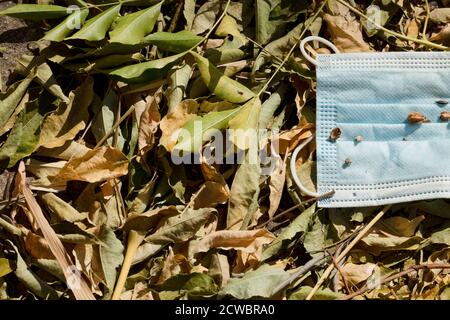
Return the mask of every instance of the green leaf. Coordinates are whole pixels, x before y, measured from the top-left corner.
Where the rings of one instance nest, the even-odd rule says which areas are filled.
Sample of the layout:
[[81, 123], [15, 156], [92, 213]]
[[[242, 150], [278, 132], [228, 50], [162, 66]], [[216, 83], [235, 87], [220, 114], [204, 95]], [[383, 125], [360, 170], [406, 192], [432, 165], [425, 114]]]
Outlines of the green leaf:
[[110, 37], [110, 42], [115, 42], [125, 44], [139, 44], [144, 38], [148, 34], [152, 31], [160, 13], [161, 7], [163, 2], [161, 2], [156, 5], [149, 8], [132, 13], [118, 19], [113, 30], [109, 33]]
[[277, 108], [280, 106], [282, 100], [282, 96], [284, 96], [284, 91], [280, 90], [276, 90], [278, 91], [270, 95], [270, 97], [262, 104], [261, 109], [259, 116], [259, 128], [264, 129], [268, 128], [269, 125]]
[[273, 242], [269, 244], [267, 248], [263, 251], [262, 260], [263, 261], [267, 260], [279, 253], [283, 249], [287, 247], [298, 235], [305, 232], [309, 229], [312, 222], [312, 218], [316, 210], [316, 204], [314, 204], [300, 214], [285, 228], [281, 232], [278, 236]]
[[211, 216], [217, 210], [210, 208], [203, 208], [197, 210], [189, 209], [182, 214], [173, 217], [169, 217], [165, 222], [164, 225], [157, 229], [156, 232], [146, 237], [144, 241], [155, 243], [167, 243], [174, 242], [174, 243], [186, 241], [193, 237], [200, 227], [204, 225], [209, 220]]
[[28, 87], [32, 80], [32, 77], [28, 77], [23, 80], [14, 84], [14, 85], [9, 88], [8, 93], [0, 95], [0, 127], [4, 127], [5, 125], [13, 114], [16, 108], [23, 97]]
[[112, 70], [106, 72], [113, 77], [125, 82], [130, 83], [149, 82], [158, 79], [163, 78], [167, 73], [172, 66], [180, 59], [184, 56], [184, 52], [173, 56], [131, 65]]
[[[319, 289], [314, 295], [312, 299], [313, 300], [336, 300], [341, 298], [345, 296], [344, 295], [340, 293], [334, 292], [331, 290], [327, 288], [323, 289]], [[312, 289], [312, 287], [307, 286], [303, 286], [294, 292], [289, 296], [289, 300], [305, 300], [308, 295]]]
[[83, 9], [81, 10], [77, 10], [74, 12], [58, 25], [50, 30], [46, 32], [45, 36], [42, 38], [45, 40], [59, 42], [64, 40], [69, 34], [73, 32], [72, 26], [76, 26], [78, 24], [82, 25], [89, 13], [89, 9]]
[[111, 25], [117, 17], [120, 11], [121, 4], [114, 6], [92, 18], [88, 20], [80, 30], [67, 39], [78, 39], [90, 41], [99, 41], [105, 38], [105, 36]]
[[207, 59], [194, 52], [190, 52], [196, 60], [202, 79], [211, 92], [212, 92], [219, 98], [234, 103], [244, 103], [256, 95], [253, 92], [245, 86], [238, 82], [224, 75]]
[[114, 232], [107, 226], [103, 225], [100, 230], [99, 239], [104, 243], [99, 246], [100, 257], [102, 265], [102, 269], [106, 280], [106, 285], [108, 289], [110, 294], [112, 294], [116, 279], [117, 275], [117, 268], [122, 264], [123, 260], [123, 254], [124, 248], [120, 240], [118, 240]]
[[314, 252], [323, 251], [326, 246], [331, 244], [339, 239], [330, 239], [331, 234], [330, 229], [332, 228], [326, 218], [325, 212], [319, 210], [312, 215], [311, 227], [305, 233], [304, 237], [303, 244], [306, 250], [312, 255], [314, 255]]
[[16, 246], [15, 246], [10, 242], [17, 254], [17, 258], [15, 274], [20, 281], [29, 289], [35, 294], [43, 299], [47, 299], [54, 300], [58, 299], [58, 293], [54, 289], [41, 279], [32, 271], [28, 267], [19, 252]]
[[248, 272], [241, 278], [235, 279], [230, 279], [224, 288], [220, 291], [219, 295], [223, 296], [230, 295], [237, 299], [264, 298], [268, 298], [272, 297], [274, 288], [280, 283], [287, 280], [289, 278], [289, 274], [279, 267], [271, 266], [265, 264], [255, 270]]
[[24, 76], [28, 76], [32, 73], [36, 74], [34, 79], [56, 97], [60, 99], [65, 102], [69, 101], [68, 97], [66, 96], [57, 82], [54, 74], [49, 65], [45, 61], [45, 56], [37, 57], [23, 55], [18, 60], [17, 68], [16, 70]]
[[47, 193], [40, 195], [41, 200], [42, 200], [54, 215], [60, 221], [76, 222], [84, 219], [88, 216], [79, 212], [69, 204], [54, 194], [52, 193]]
[[432, 233], [429, 239], [430, 242], [436, 244], [444, 244], [448, 246], [450, 246], [450, 224], [448, 223], [447, 223], [438, 231]]
[[241, 109], [234, 118], [229, 121], [229, 129], [233, 130], [230, 135], [230, 139], [238, 148], [242, 150], [246, 150], [251, 147], [258, 148], [256, 144], [257, 140], [258, 129], [259, 115], [261, 108], [261, 100], [257, 97], [250, 100], [244, 105], [241, 108]]
[[258, 208], [258, 198], [260, 190], [259, 186], [261, 173], [260, 161], [258, 148], [251, 148], [245, 152], [245, 153], [243, 162], [237, 170], [231, 186], [229, 205], [227, 216], [227, 228], [234, 230], [245, 230], [252, 220], [254, 214]]
[[[85, 231], [75, 224], [71, 222], [63, 221], [63, 222], [52, 224], [52, 228], [56, 231], [58, 237], [62, 242], [72, 244], [98, 244], [102, 243], [97, 237], [92, 234]], [[86, 212], [81, 214], [87, 216]]]
[[[253, 72], [260, 70], [263, 65], [269, 61], [272, 61], [273, 56], [278, 58], [283, 59], [293, 45], [300, 40], [300, 36], [303, 31], [304, 25], [305, 23], [302, 22], [295, 27], [291, 29], [288, 33], [280, 38], [273, 41], [268, 44], [265, 48], [257, 57], [254, 64], [253, 68]], [[309, 78], [313, 75], [311, 71], [305, 69], [291, 57], [287, 62], [286, 66], [303, 76]], [[307, 24], [311, 21], [308, 19], [305, 24]]]
[[443, 199], [436, 199], [438, 200], [416, 202], [408, 204], [408, 208], [409, 207], [423, 211], [425, 213], [437, 216], [442, 218], [449, 219], [450, 219], [450, 202], [447, 201]]
[[[92, 123], [91, 130], [95, 137], [97, 142], [104, 137], [109, 129], [114, 125], [115, 119], [119, 106], [119, 98], [117, 94], [114, 90], [109, 90], [101, 103], [97, 105], [94, 111], [96, 114], [94, 118]], [[112, 145], [113, 137], [109, 137], [106, 142], [108, 145]], [[123, 138], [120, 129], [119, 132], [119, 139], [123, 141]]]
[[199, 273], [194, 273], [190, 274], [179, 274], [166, 280], [163, 284], [159, 285], [156, 287], [159, 292], [164, 290], [169, 291], [185, 291], [192, 297], [211, 296], [216, 294], [218, 290], [213, 278], [205, 274]]
[[265, 45], [269, 41], [280, 36], [284, 31], [287, 23], [295, 20], [299, 13], [306, 9], [308, 5], [308, 2], [303, 0], [292, 1], [288, 0], [256, 0], [255, 6], [256, 14], [255, 16], [256, 20], [256, 41], [261, 45]]
[[10, 261], [8, 259], [4, 258], [0, 258], [0, 278], [12, 272], [13, 271], [11, 267]]
[[229, 35], [231, 35], [236, 38], [240, 40], [242, 44], [245, 44], [247, 41], [246, 37], [239, 31], [239, 27], [236, 21], [232, 16], [226, 15], [225, 15], [215, 31], [215, 34], [220, 37], [226, 37]]
[[197, 116], [188, 121], [183, 127], [178, 138], [177, 143], [173, 149], [191, 152], [198, 152], [205, 141], [209, 140], [218, 131], [227, 128], [230, 119], [237, 114], [237, 113], [242, 107], [234, 109], [216, 112], [210, 112], [203, 116]]
[[0, 159], [5, 160], [8, 168], [14, 166], [18, 161], [34, 152], [38, 145], [39, 140], [40, 128], [43, 119], [49, 105], [48, 101], [50, 97], [47, 95], [42, 95], [39, 100], [36, 100], [26, 104], [25, 109], [20, 113], [13, 128], [6, 141], [0, 149]]
[[202, 40], [202, 37], [196, 35], [190, 31], [184, 30], [176, 33], [166, 32], [157, 32], [152, 34], [145, 37], [143, 42], [147, 44], [152, 44], [157, 46], [159, 50], [164, 51], [175, 52], [177, 53], [186, 51], [192, 48]]
[[0, 12], [0, 16], [6, 15], [17, 18], [24, 19], [33, 20], [38, 21], [46, 19], [53, 19], [63, 17], [69, 13], [66, 7], [59, 6], [55, 5], [33, 4], [18, 4]]
[[174, 67], [170, 72], [168, 76], [168, 87], [164, 93], [166, 97], [168, 108], [168, 113], [171, 113], [180, 102], [184, 99], [186, 90], [192, 73], [192, 66], [186, 63], [179, 66]]

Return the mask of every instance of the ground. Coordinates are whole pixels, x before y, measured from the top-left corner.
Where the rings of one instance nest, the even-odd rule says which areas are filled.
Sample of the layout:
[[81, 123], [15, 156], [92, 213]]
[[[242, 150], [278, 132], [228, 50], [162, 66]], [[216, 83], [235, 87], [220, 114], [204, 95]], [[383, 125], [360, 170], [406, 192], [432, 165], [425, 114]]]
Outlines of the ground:
[[[31, 22], [6, 16], [2, 16], [0, 20], [0, 72], [2, 81], [0, 84], [3, 90], [10, 74], [15, 65], [15, 58], [16, 58], [24, 54], [32, 54], [29, 49], [33, 47], [33, 41], [38, 40], [42, 35], [42, 31]], [[0, 2], [0, 10], [2, 10], [13, 5], [13, 1]]]

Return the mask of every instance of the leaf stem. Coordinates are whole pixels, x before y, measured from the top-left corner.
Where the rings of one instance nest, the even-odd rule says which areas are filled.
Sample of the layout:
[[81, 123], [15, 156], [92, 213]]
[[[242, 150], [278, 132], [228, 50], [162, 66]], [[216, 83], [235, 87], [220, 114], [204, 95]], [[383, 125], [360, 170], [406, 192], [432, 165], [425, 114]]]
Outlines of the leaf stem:
[[428, 23], [430, 15], [430, 9], [428, 0], [425, 0], [426, 8], [426, 15], [424, 23], [422, 35], [423, 39], [427, 40], [427, 36], [426, 35]]
[[446, 51], [450, 50], [450, 48], [445, 46], [434, 43], [427, 40], [414, 38], [407, 36], [388, 29], [382, 26], [371, 19], [363, 13], [356, 9], [346, 2], [342, 0], [336, 0], [336, 1], [345, 6], [351, 11], [356, 14], [362, 17], [377, 27], [378, 29], [390, 34], [400, 39], [405, 41], [409, 41], [417, 43], [433, 48]]
[[317, 18], [324, 7], [328, 2], [328, 0], [325, 0], [321, 5], [308, 24], [306, 24], [306, 19], [305, 22], [305, 26], [303, 30], [298, 39], [291, 48], [286, 56], [269, 79], [268, 80], [261, 89], [256, 96], [258, 98], [266, 91], [268, 87], [281, 69], [284, 66], [291, 56], [295, 49], [298, 45], [306, 32], [312, 24]]
[[[352, 241], [342, 252], [336, 259], [336, 263], [339, 263], [361, 239], [367, 235], [375, 224], [383, 217], [386, 212], [390, 209], [391, 205], [387, 205], [370, 221]], [[322, 275], [318, 281], [315, 286], [310, 292], [306, 298], [306, 300], [311, 300], [311, 299], [331, 273], [334, 268], [334, 264], [330, 264], [329, 266]]]
[[[434, 263], [430, 264], [424, 263], [426, 264], [421, 264], [412, 266], [405, 270], [391, 275], [383, 278], [378, 284], [380, 285], [394, 280], [407, 275], [412, 272], [422, 269], [450, 269], [450, 264]], [[370, 290], [375, 289], [368, 287], [366, 284], [363, 288], [353, 293], [348, 295], [341, 299], [342, 300], [349, 300], [357, 296], [361, 295]]]
[[116, 284], [111, 300], [119, 300], [125, 285], [131, 266], [134, 256], [139, 246], [142, 242], [146, 233], [133, 230], [131, 230], [128, 235], [128, 239], [126, 252], [120, 273], [119, 277]]

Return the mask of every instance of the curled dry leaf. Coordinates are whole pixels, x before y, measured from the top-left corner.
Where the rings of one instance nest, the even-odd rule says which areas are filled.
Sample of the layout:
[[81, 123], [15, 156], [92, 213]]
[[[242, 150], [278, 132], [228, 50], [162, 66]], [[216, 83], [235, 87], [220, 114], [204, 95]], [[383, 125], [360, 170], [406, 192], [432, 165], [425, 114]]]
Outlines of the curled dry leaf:
[[208, 164], [205, 158], [201, 156], [201, 168], [203, 175], [206, 180], [202, 188], [196, 196], [195, 194], [194, 204], [194, 208], [209, 207], [214, 207], [219, 204], [224, 203], [228, 200], [230, 195], [230, 191], [228, 186], [225, 180], [222, 175], [218, 172], [214, 166]]
[[258, 229], [254, 230], [222, 230], [214, 232], [202, 238], [195, 246], [192, 250], [193, 253], [206, 252], [213, 248], [228, 250], [234, 249], [251, 255], [257, 259], [260, 260], [262, 253], [263, 247], [273, 241], [275, 237], [268, 231], [264, 229]]
[[153, 147], [155, 142], [155, 134], [159, 124], [161, 117], [159, 110], [159, 105], [161, 98], [162, 92], [158, 91], [153, 97], [150, 97], [150, 101], [148, 101], [147, 105], [140, 118], [139, 127], [138, 143], [138, 147], [140, 155], [142, 155]]
[[[60, 240], [46, 219], [40, 207], [29, 188], [26, 184], [25, 179], [25, 167], [22, 161], [19, 166], [19, 171], [16, 177], [16, 187], [23, 195], [27, 204], [47, 242], [51, 251], [56, 258], [62, 270], [67, 281], [70, 281], [72, 276], [71, 266], [73, 266], [71, 259]], [[82, 277], [79, 282], [80, 286], [76, 288], [74, 287], [71, 289], [76, 299], [89, 300], [93, 300], [95, 299], [92, 293], [89, 289], [88, 284]]]
[[56, 112], [47, 117], [42, 124], [39, 144], [41, 147], [50, 148], [61, 147], [68, 141], [73, 139], [80, 130], [84, 129], [89, 118], [88, 109], [93, 97], [93, 82], [92, 78], [88, 77], [81, 86], [69, 95], [69, 103], [62, 103]]
[[278, 144], [279, 149], [279, 153], [283, 155], [289, 152], [292, 152], [295, 148], [301, 141], [306, 139], [312, 136], [314, 127], [314, 124], [308, 123], [308, 124], [297, 126], [287, 131], [280, 133], [276, 139]]
[[119, 177], [128, 174], [128, 159], [117, 149], [110, 147], [101, 147], [87, 152], [84, 156], [70, 160], [56, 175], [51, 177], [52, 182], [70, 181], [73, 180], [90, 182], [90, 183], [103, 181]]
[[165, 147], [168, 151], [172, 151], [173, 147], [176, 145], [178, 138], [178, 133], [181, 128], [191, 119], [193, 119], [196, 115], [199, 107], [197, 102], [193, 100], [184, 100], [177, 105], [172, 112], [170, 112], [160, 121], [160, 126], [162, 133], [160, 140], [160, 144]]
[[362, 28], [361, 24], [349, 10], [349, 9], [336, 1], [332, 1], [331, 10], [332, 14], [326, 13], [325, 12], [324, 19], [326, 21], [331, 35], [332, 41], [341, 52], [363, 52], [371, 50], [368, 44], [363, 40]]

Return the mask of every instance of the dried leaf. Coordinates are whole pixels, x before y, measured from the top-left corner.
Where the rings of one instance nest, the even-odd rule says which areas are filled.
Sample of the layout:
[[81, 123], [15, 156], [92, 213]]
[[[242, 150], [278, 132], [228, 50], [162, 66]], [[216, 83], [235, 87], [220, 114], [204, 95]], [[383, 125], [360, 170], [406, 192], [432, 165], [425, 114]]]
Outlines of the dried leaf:
[[69, 95], [69, 104], [62, 103], [60, 107], [52, 114], [45, 119], [42, 125], [39, 146], [49, 148], [61, 147], [68, 141], [73, 139], [80, 130], [84, 129], [89, 118], [88, 109], [87, 109], [92, 100], [93, 92], [93, 79], [88, 77], [79, 88]]
[[90, 182], [92, 183], [102, 181], [119, 177], [127, 174], [128, 170], [128, 159], [117, 149], [110, 147], [101, 147], [87, 152], [86, 154], [81, 157], [70, 160], [55, 176], [51, 177], [52, 182], [57, 183], [74, 180]]

